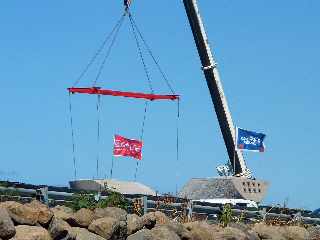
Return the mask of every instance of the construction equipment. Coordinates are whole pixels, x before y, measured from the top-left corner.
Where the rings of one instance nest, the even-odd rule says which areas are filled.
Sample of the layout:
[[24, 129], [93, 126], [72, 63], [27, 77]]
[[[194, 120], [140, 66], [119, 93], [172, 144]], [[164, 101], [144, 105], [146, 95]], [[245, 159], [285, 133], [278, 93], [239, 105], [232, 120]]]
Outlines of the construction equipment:
[[[228, 176], [222, 177], [223, 181], [219, 178], [191, 179], [180, 193], [180, 196], [195, 199], [230, 198], [244, 198], [260, 202], [266, 191], [268, 183], [252, 179], [251, 172], [248, 168], [241, 152], [235, 148], [236, 143], [235, 136], [235, 128], [232, 120], [231, 115], [223, 89], [216, 63], [213, 57], [203, 23], [201, 18], [196, 0], [183, 0], [185, 8], [199, 55], [205, 77], [210, 93], [221, 131], [229, 157], [229, 165], [233, 171], [233, 176]], [[220, 174], [223, 172], [219, 166]]]

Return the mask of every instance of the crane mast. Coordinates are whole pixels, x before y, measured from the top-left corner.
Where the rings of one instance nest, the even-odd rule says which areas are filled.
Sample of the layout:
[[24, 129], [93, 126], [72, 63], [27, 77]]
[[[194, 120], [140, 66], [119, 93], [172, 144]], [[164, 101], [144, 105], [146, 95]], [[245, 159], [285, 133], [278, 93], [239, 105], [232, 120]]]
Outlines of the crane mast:
[[242, 151], [235, 150], [236, 139], [235, 141], [235, 129], [225, 95], [223, 89], [216, 63], [213, 57], [203, 23], [199, 11], [196, 0], [183, 0], [185, 8], [191, 28], [201, 62], [206, 81], [208, 86], [221, 131], [228, 154], [234, 175], [241, 176], [246, 176], [248, 172], [245, 161], [241, 152]]

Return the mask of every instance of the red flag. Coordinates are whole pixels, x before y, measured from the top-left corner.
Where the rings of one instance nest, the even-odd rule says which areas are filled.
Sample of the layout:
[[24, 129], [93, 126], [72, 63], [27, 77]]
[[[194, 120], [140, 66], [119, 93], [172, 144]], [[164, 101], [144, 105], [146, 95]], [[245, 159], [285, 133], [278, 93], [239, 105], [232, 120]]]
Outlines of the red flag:
[[114, 138], [114, 142], [113, 155], [117, 157], [122, 156], [126, 156], [135, 158], [139, 160], [143, 159], [142, 158], [142, 148], [143, 144], [142, 141], [135, 140], [131, 139], [128, 139], [118, 135], [115, 135]]

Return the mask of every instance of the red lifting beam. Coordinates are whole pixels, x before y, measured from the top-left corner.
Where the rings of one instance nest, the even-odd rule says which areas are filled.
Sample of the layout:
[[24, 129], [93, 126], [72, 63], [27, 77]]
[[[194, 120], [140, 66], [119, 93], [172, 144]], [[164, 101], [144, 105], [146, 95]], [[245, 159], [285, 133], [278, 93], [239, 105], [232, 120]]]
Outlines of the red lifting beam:
[[132, 98], [137, 98], [151, 100], [151, 101], [156, 100], [177, 100], [179, 99], [179, 95], [165, 95], [149, 94], [133, 92], [129, 92], [117, 91], [102, 89], [98, 87], [93, 87], [89, 88], [68, 88], [68, 91], [73, 94], [75, 93], [88, 94], [98, 94], [103, 95], [118, 96]]

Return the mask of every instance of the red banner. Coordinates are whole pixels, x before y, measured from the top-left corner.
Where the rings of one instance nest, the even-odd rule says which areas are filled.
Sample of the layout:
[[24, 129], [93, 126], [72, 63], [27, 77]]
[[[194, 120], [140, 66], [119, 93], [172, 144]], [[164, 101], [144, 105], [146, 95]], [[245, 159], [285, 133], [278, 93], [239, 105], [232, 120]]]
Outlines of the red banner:
[[143, 144], [141, 141], [130, 139], [128, 139], [118, 135], [115, 135], [114, 138], [114, 144], [113, 155], [117, 157], [121, 156], [132, 157], [137, 159], [140, 160], [142, 159], [142, 148]]

